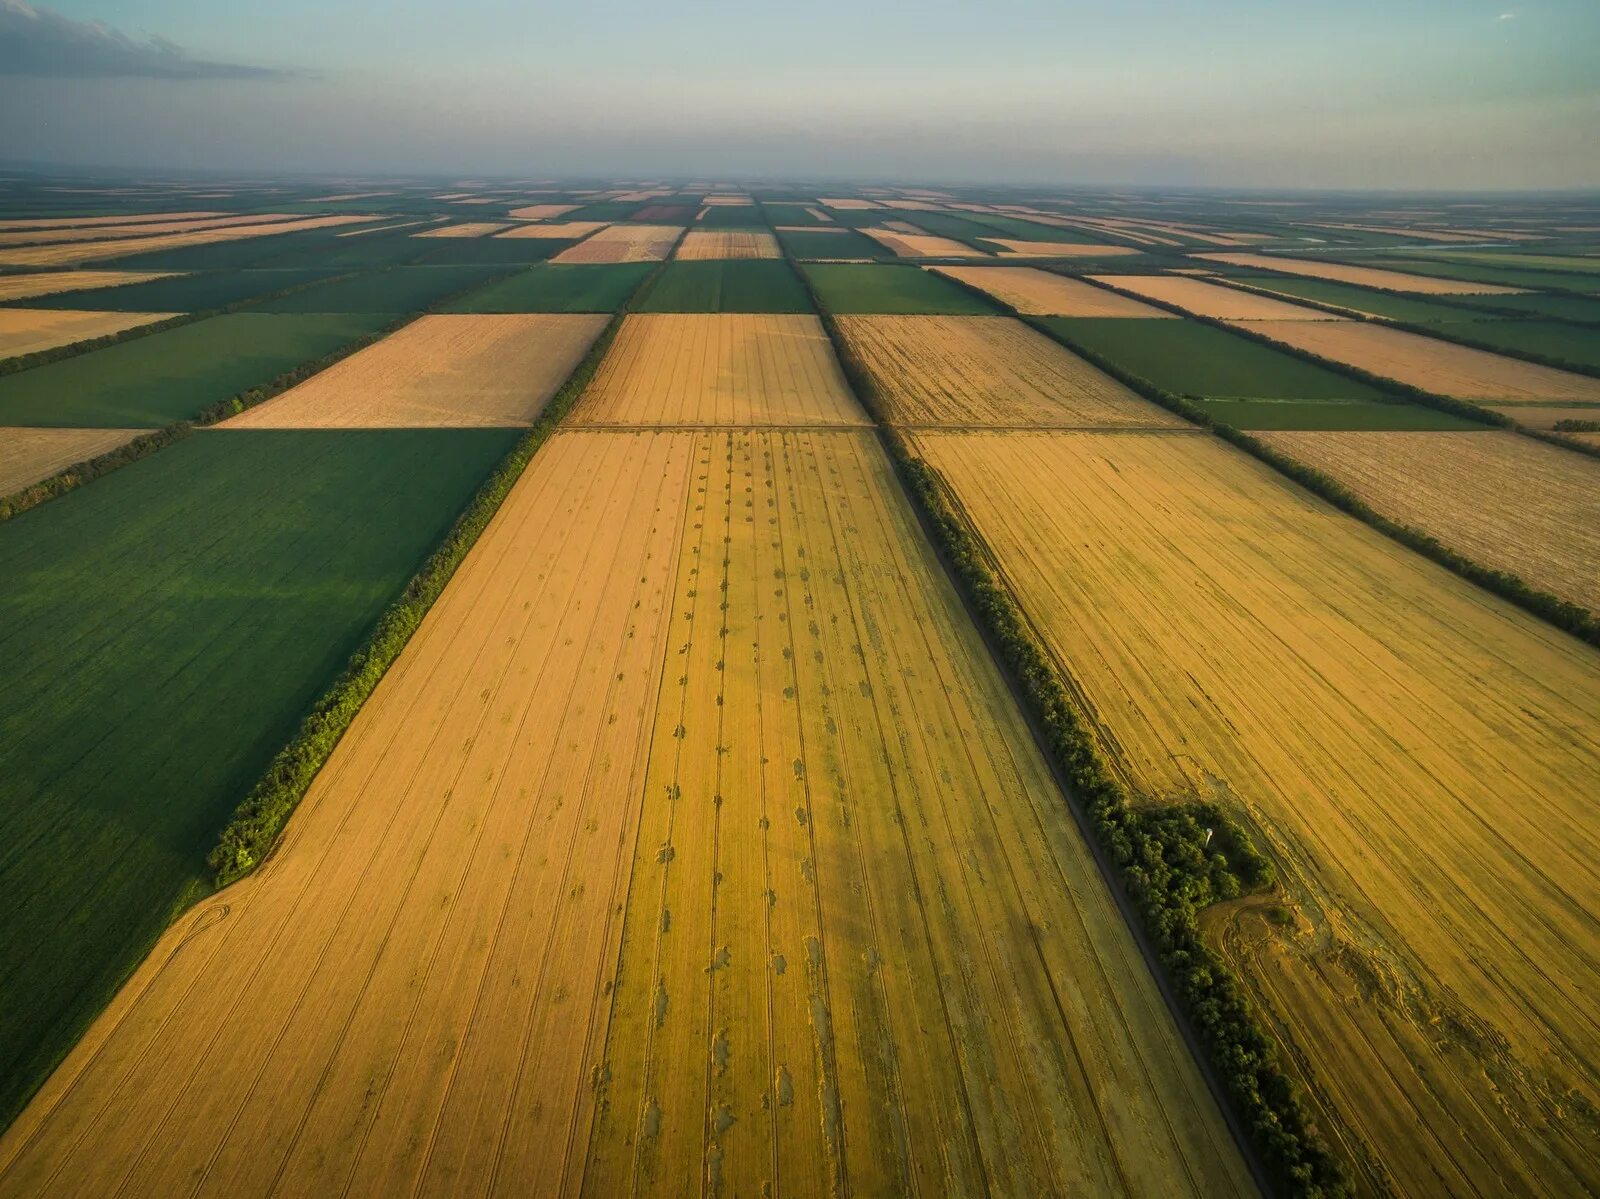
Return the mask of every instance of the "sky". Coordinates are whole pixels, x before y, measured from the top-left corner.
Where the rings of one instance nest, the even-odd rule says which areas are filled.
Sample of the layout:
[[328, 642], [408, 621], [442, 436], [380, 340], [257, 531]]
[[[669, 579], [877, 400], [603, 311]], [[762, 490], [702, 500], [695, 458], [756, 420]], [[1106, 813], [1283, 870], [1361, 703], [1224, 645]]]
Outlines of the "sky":
[[0, 0], [0, 158], [14, 162], [163, 170], [539, 177], [577, 176], [1270, 188], [1507, 189], [1600, 188], [1600, 0], [1119, 0], [979, 0], [736, 2], [421, 0], [232, 0], [58, 0], [50, 5]]

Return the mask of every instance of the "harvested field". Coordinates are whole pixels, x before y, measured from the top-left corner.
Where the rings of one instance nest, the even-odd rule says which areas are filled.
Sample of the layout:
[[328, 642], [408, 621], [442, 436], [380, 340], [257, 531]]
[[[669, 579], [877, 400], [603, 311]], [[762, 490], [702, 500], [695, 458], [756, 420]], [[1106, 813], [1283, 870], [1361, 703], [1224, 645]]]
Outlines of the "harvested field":
[[177, 925], [0, 1144], [0, 1189], [252, 1192], [265, 1178], [294, 1193], [408, 1194], [442, 1189], [562, 1194], [740, 1194], [1247, 1194], [1250, 1181], [1028, 733], [869, 434], [564, 434], [543, 450], [334, 754], [263, 869]]
[[82, 228], [0, 232], [0, 248], [18, 246], [105, 240], [115, 238], [177, 233], [244, 225], [264, 224], [295, 219], [293, 214], [274, 213], [230, 216]]
[[1230, 905], [1207, 918], [1305, 1082], [1323, 1129], [1354, 1166], [1364, 1190], [1427, 1196], [1492, 1188], [1506, 1193], [1581, 1194], [1600, 1186], [1590, 1113], [1600, 1098], [1600, 1025], [1595, 1021], [1591, 982], [1600, 975], [1600, 859], [1588, 851], [1598, 834], [1600, 654], [1311, 498], [1264, 465], [1212, 438], [1029, 434], [923, 435], [915, 442], [946, 479], [1059, 660], [1130, 787], [1149, 798], [1202, 796], [1250, 817], [1276, 859], [1290, 914], [1274, 924], [1264, 904]]
[[819, 198], [818, 203], [824, 207], [842, 211], [853, 211], [879, 209], [884, 207], [880, 202], [862, 198], [847, 198]]
[[160, 220], [170, 221], [219, 217], [229, 215], [218, 211], [179, 211], [93, 217], [63, 216], [45, 218], [13, 219], [0, 220], [0, 230], [95, 227], [137, 224]]
[[532, 239], [578, 240], [606, 227], [607, 222], [589, 221], [557, 222], [514, 226], [494, 236], [503, 239]]
[[1462, 399], [1532, 400], [1536, 399], [1600, 401], [1600, 378], [1576, 374], [1369, 322], [1253, 321], [1248, 328], [1295, 348], [1421, 389]]
[[1600, 462], [1513, 433], [1488, 431], [1479, 433], [1388, 433], [1348, 432], [1266, 433], [1262, 439], [1285, 453], [1330, 475], [1388, 518], [1429, 533], [1450, 548], [1483, 565], [1516, 574], [1530, 585], [1600, 613]]
[[990, 256], [984, 251], [954, 239], [931, 235], [899, 231], [879, 226], [866, 226], [859, 231], [872, 238], [900, 257], [973, 258], [985, 258]]
[[225, 422], [228, 428], [376, 428], [518, 426], [531, 424], [608, 322], [604, 315], [432, 315], [424, 316], [286, 392]]
[[775, 259], [781, 256], [776, 238], [772, 232], [753, 230], [690, 230], [678, 245], [674, 256], [675, 260], [745, 259]]
[[1142, 252], [1134, 247], [1098, 243], [1092, 244], [994, 238], [986, 238], [989, 242], [1002, 248], [1005, 252], [1004, 256], [1020, 257], [1101, 258], [1137, 255]]
[[513, 218], [528, 220], [546, 220], [563, 216], [580, 206], [572, 204], [557, 204], [546, 203], [525, 206], [509, 210], [508, 215]]
[[837, 321], [848, 345], [870, 375], [888, 409], [890, 422], [907, 425], [1070, 427], [1190, 427], [1176, 417], [1144, 399], [1034, 329], [1010, 317], [880, 316], [841, 316]]
[[1519, 424], [1534, 429], [1551, 430], [1556, 423], [1565, 420], [1600, 420], [1600, 402], [1590, 403], [1542, 404], [1535, 401], [1524, 403], [1487, 403], [1483, 405], [1507, 416]]
[[410, 235], [417, 238], [473, 238], [482, 237], [509, 228], [506, 222], [462, 222], [432, 228]]
[[51, 476], [70, 466], [108, 452], [138, 436], [141, 430], [0, 427], [0, 498]]
[[1192, 278], [1167, 275], [1150, 276], [1096, 275], [1089, 278], [1143, 297], [1171, 304], [1196, 315], [1223, 320], [1291, 320], [1324, 321], [1349, 319], [1318, 309], [1298, 305]]
[[160, 272], [108, 271], [64, 271], [0, 276], [0, 303], [17, 301], [90, 289], [102, 289], [169, 278], [173, 274]]
[[110, 335], [168, 318], [176, 314], [161, 312], [114, 312], [21, 308], [0, 308], [0, 359], [17, 356]]
[[708, 194], [703, 197], [703, 204], [710, 206], [749, 206], [753, 204], [753, 200], [749, 195], [739, 194]]
[[26, 247], [0, 250], [0, 266], [47, 266], [154, 253], [173, 249], [252, 239], [260, 237], [315, 230], [371, 221], [378, 218], [362, 215], [343, 215], [304, 218], [265, 224], [253, 224], [141, 238], [127, 238], [98, 242]]
[[1171, 312], [1147, 305], [1076, 279], [1029, 267], [934, 267], [930, 269], [980, 289], [1023, 314], [1097, 318], [1124, 318], [1177, 319]]
[[806, 315], [719, 315], [635, 314], [627, 316], [594, 378], [569, 418], [570, 423], [607, 426], [697, 425], [863, 425], [867, 419], [852, 396], [818, 318]]
[[1197, 257], [1235, 265], [1327, 279], [1386, 290], [1422, 294], [1516, 294], [1522, 289], [1512, 287], [1404, 273], [1384, 269], [1249, 253], [1207, 253]]
[[551, 260], [556, 263], [614, 263], [618, 262], [661, 261], [668, 256], [684, 229], [675, 226], [639, 225], [611, 225], [576, 245], [567, 248]]

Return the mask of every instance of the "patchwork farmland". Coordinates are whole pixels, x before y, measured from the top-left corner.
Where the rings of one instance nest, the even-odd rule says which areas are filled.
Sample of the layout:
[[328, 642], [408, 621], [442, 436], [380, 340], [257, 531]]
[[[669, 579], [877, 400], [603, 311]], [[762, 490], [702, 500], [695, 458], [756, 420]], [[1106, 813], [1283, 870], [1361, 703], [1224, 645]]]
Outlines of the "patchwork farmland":
[[321, 180], [81, 190], [6, 178], [0, 203], [0, 832], [0, 1194], [1388, 1195], [1582, 1193], [1600, 1189], [1600, 931], [1600, 589], [1600, 320], [1587, 216], [1509, 201], [1454, 211], [1408, 200], [763, 183], [758, 180]]

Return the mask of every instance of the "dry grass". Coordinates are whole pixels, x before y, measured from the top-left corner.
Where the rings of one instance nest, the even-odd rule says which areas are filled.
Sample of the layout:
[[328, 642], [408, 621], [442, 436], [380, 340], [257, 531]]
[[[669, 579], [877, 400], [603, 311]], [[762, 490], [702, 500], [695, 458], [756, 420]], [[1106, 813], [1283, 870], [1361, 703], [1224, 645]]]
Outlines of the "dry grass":
[[411, 235], [418, 238], [479, 238], [505, 229], [509, 226], [504, 222], [462, 222], [433, 228]]
[[614, 224], [574, 246], [567, 248], [550, 260], [556, 263], [604, 263], [650, 261], [663, 261], [668, 255], [684, 230], [677, 226]]
[[782, 256], [775, 236], [767, 231], [713, 230], [709, 231], [690, 230], [679, 244], [674, 255], [674, 260], [749, 259], [774, 259]]
[[106, 241], [23, 247], [0, 251], [0, 266], [49, 266], [161, 251], [170, 249], [368, 222], [379, 218], [363, 215], [344, 215], [305, 218], [264, 224], [252, 224], [148, 237], [119, 239]]
[[560, 217], [577, 209], [580, 205], [543, 203], [511, 209], [508, 215], [513, 218], [528, 220], [542, 220]]
[[1250, 815], [1273, 854], [1300, 929], [1268, 923], [1253, 906], [1214, 913], [1211, 920], [1258, 1002], [1289, 1041], [1325, 1127], [1356, 1163], [1366, 1188], [1418, 1195], [1473, 1192], [1489, 1180], [1503, 1193], [1580, 1194], [1600, 1187], [1600, 1164], [1588, 1115], [1600, 1100], [1600, 1034], [1592, 994], [1600, 969], [1600, 858], [1590, 851], [1600, 833], [1599, 654], [1309, 497], [1268, 468], [1214, 439], [1143, 436], [918, 434], [917, 445], [945, 476], [1065, 669], [1130, 786], [1146, 797], [1203, 796]]
[[[869, 236], [900, 257], [977, 258], [989, 258], [987, 253], [954, 239], [893, 229], [887, 226], [863, 227], [860, 232]], [[900, 222], [906, 231], [916, 228]]]
[[108, 452], [149, 430], [86, 429], [82, 428], [12, 428], [0, 428], [0, 496], [5, 496], [55, 474], [69, 466]]
[[1419, 294], [1519, 294], [1525, 289], [1416, 275], [1384, 269], [1249, 253], [1207, 253], [1197, 257], [1239, 265], [1396, 291]]
[[531, 424], [610, 319], [600, 314], [514, 314], [506, 315], [427, 315], [271, 400], [224, 422], [231, 428], [328, 428], [517, 426]]
[[845, 339], [872, 378], [894, 423], [912, 425], [1043, 427], [1191, 427], [1142, 398], [1032, 328], [1010, 317], [880, 316], [844, 316], [836, 319]]
[[1387, 378], [1439, 394], [1470, 400], [1575, 400], [1600, 401], [1600, 378], [1585, 376], [1369, 322], [1335, 321], [1252, 321], [1247, 328], [1288, 345]]
[[124, 285], [171, 277], [175, 272], [85, 271], [43, 272], [12, 275], [0, 275], [0, 301], [12, 301], [84, 289]]
[[752, 426], [865, 424], [866, 417], [853, 398], [818, 318], [808, 315], [633, 314], [626, 317], [601, 366], [570, 418], [571, 422], [611, 426], [694, 425]]
[[1152, 276], [1130, 275], [1097, 275], [1090, 278], [1146, 298], [1172, 304], [1194, 314], [1220, 320], [1279, 321], [1332, 321], [1349, 319], [1320, 310], [1188, 277], [1166, 275]]
[[1178, 319], [1174, 314], [1136, 301], [1076, 279], [1029, 267], [937, 267], [929, 268], [988, 293], [1021, 313], [1072, 317]]
[[0, 308], [0, 358], [12, 357], [117, 333], [171, 317], [172, 313], [114, 312], [16, 308]]

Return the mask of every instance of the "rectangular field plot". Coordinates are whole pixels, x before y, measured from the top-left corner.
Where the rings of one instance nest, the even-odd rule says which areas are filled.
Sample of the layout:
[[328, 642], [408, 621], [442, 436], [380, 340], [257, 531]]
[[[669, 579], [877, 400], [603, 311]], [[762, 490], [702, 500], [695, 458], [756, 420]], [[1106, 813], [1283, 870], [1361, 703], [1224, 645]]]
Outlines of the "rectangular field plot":
[[1175, 314], [1079, 280], [1032, 267], [976, 267], [929, 268], [985, 292], [1022, 314], [1098, 318], [1122, 318], [1177, 319]]
[[1510, 296], [1463, 297], [1457, 302], [1476, 309], [1483, 309], [1485, 317], [1493, 317], [1499, 314], [1493, 310], [1503, 309], [1529, 317], [1546, 317], [1600, 324], [1600, 297], [1581, 296], [1566, 294], [1526, 293]]
[[0, 1184], [16, 1188], [245, 1191], [266, 1175], [292, 1193], [410, 1194], [432, 1190], [692, 1194], [710, 1177], [730, 1194], [1248, 1194], [1251, 1181], [1025, 726], [869, 433], [563, 433], [543, 449], [317, 779], [269, 865], [177, 925], [0, 1145]]
[[653, 267], [649, 263], [585, 264], [542, 263], [473, 290], [444, 305], [441, 311], [456, 313], [588, 312], [609, 313], [619, 309]]
[[27, 354], [111, 335], [169, 318], [175, 314], [167, 312], [113, 312], [20, 308], [0, 308], [0, 359]]
[[1436, 277], [1380, 268], [1282, 257], [1276, 255], [1229, 252], [1197, 255], [1198, 258], [1239, 266], [1320, 278], [1403, 293], [1452, 295], [1512, 293], [1520, 289], [1492, 284]]
[[867, 418], [854, 399], [818, 318], [807, 315], [727, 315], [635, 314], [627, 316], [593, 379], [568, 419], [572, 423], [599, 426], [717, 425], [747, 426], [867, 424]]
[[606, 226], [606, 222], [566, 221], [514, 226], [495, 236], [505, 239], [541, 239], [578, 240]]
[[1521, 425], [1534, 429], [1553, 430], [1556, 425], [1564, 421], [1600, 421], [1600, 403], [1569, 402], [1553, 404], [1530, 401], [1519, 403], [1487, 403], [1486, 406], [1509, 417]]
[[0, 427], [0, 498], [9, 495], [75, 464], [108, 452], [138, 436], [139, 430]]
[[[1479, 322], [1497, 319], [1497, 313], [1465, 306], [1474, 297], [1450, 297], [1448, 303], [1428, 300], [1334, 281], [1309, 278], [1287, 278], [1264, 276], [1248, 276], [1238, 279], [1241, 283], [1293, 299], [1302, 298], [1369, 315], [1407, 322], [1463, 321]], [[1508, 305], [1515, 301], [1546, 298], [1530, 295], [1477, 297], [1487, 305]]]
[[691, 229], [679, 244], [674, 255], [674, 260], [683, 261], [722, 259], [775, 259], [781, 256], [774, 234], [766, 230], [709, 230]]
[[864, 264], [816, 264], [803, 267], [825, 308], [834, 314], [937, 315], [994, 315], [998, 310], [984, 300], [934, 273], [913, 266]]
[[7, 999], [0, 1007], [0, 1118], [8, 1118], [163, 929], [175, 904], [198, 885], [217, 830], [378, 615], [437, 541], [516, 434], [514, 432], [200, 433], [0, 526], [0, 737], [9, 747], [7, 770], [0, 777], [0, 834], [9, 848], [0, 866], [0, 964]]
[[358, 275], [303, 289], [286, 296], [264, 302], [252, 311], [287, 313], [382, 313], [399, 314], [423, 311], [443, 297], [465, 291], [512, 268], [492, 265], [397, 267]]
[[612, 225], [561, 251], [553, 260], [558, 263], [662, 262], [668, 255], [684, 230], [677, 226], [643, 225]]
[[312, 217], [296, 220], [244, 225], [193, 232], [82, 243], [0, 249], [0, 266], [48, 266], [150, 255], [162, 252], [258, 238], [267, 238], [370, 221], [371, 217], [350, 215]]
[[1277, 864], [1287, 917], [1248, 903], [1212, 914], [1210, 932], [1276, 1033], [1291, 1045], [1283, 1061], [1303, 1079], [1313, 1110], [1368, 1192], [1469, 1193], [1485, 1178], [1508, 1192], [1580, 1194], [1600, 1184], [1588, 1122], [1571, 1118], [1572, 1106], [1600, 1100], [1600, 1032], [1588, 986], [1600, 973], [1600, 862], [1587, 849], [1600, 834], [1599, 654], [1332, 509], [1218, 439], [1072, 434], [918, 435], [916, 445], [949, 483], [1030, 617], [1050, 643], [1107, 750], [1137, 793], [1152, 798], [1201, 796], [1251, 818]]
[[1002, 252], [1001, 257], [1081, 259], [1114, 258], [1140, 255], [1142, 251], [1133, 247], [1107, 244], [1045, 241], [990, 238], [988, 242]]
[[367, 428], [527, 426], [572, 371], [606, 324], [605, 315], [426, 315], [280, 395], [225, 422], [231, 428]]
[[0, 276], [0, 303], [27, 301], [33, 306], [40, 306], [39, 298], [88, 289], [112, 289], [118, 286], [151, 281], [165, 276], [157, 272], [111, 271], [84, 271], [43, 272]]
[[878, 242], [896, 256], [904, 258], [989, 258], [987, 251], [950, 238], [921, 233], [904, 232], [884, 227], [869, 226], [862, 229], [862, 233]]
[[1245, 430], [1379, 430], [1402, 431], [1483, 431], [1488, 427], [1485, 423], [1419, 404], [1398, 400], [1339, 400], [1211, 399], [1199, 398], [1192, 401], [1215, 420]]
[[267, 382], [379, 330], [393, 318], [383, 315], [308, 315], [237, 313], [204, 319], [0, 378], [0, 425], [108, 427], [158, 427], [193, 417], [204, 408]]
[[673, 261], [660, 272], [636, 307], [642, 312], [808, 313], [814, 310], [803, 284], [786, 261], [737, 260], [733, 261]]
[[872, 239], [851, 230], [820, 228], [816, 230], [785, 228], [777, 231], [779, 242], [788, 253], [797, 259], [816, 261], [836, 261], [869, 260], [886, 256], [886, 250]]
[[193, 274], [145, 276], [151, 280], [43, 296], [27, 301], [27, 307], [106, 311], [183, 312], [208, 311], [323, 280], [336, 272], [330, 268], [307, 268], [303, 269], [219, 271]]
[[1194, 278], [1170, 275], [1097, 275], [1090, 278], [1134, 295], [1167, 303], [1199, 316], [1228, 320], [1314, 320], [1319, 321], [1347, 319], [1320, 309], [1297, 305]]
[[1600, 328], [1577, 325], [1563, 321], [1515, 320], [1497, 320], [1462, 326], [1456, 323], [1430, 322], [1444, 338], [1461, 338], [1512, 353], [1534, 354], [1547, 359], [1600, 370]]
[[1187, 427], [1183, 421], [1146, 400], [1036, 330], [1010, 317], [850, 316], [839, 318], [839, 327], [853, 354], [870, 376], [893, 424], [913, 425], [1059, 427]]
[[1386, 517], [1431, 534], [1452, 549], [1488, 567], [1516, 574], [1529, 584], [1575, 604], [1600, 612], [1600, 462], [1510, 432], [1472, 433], [1309, 432], [1268, 434], [1263, 439], [1283, 452], [1330, 475]]

